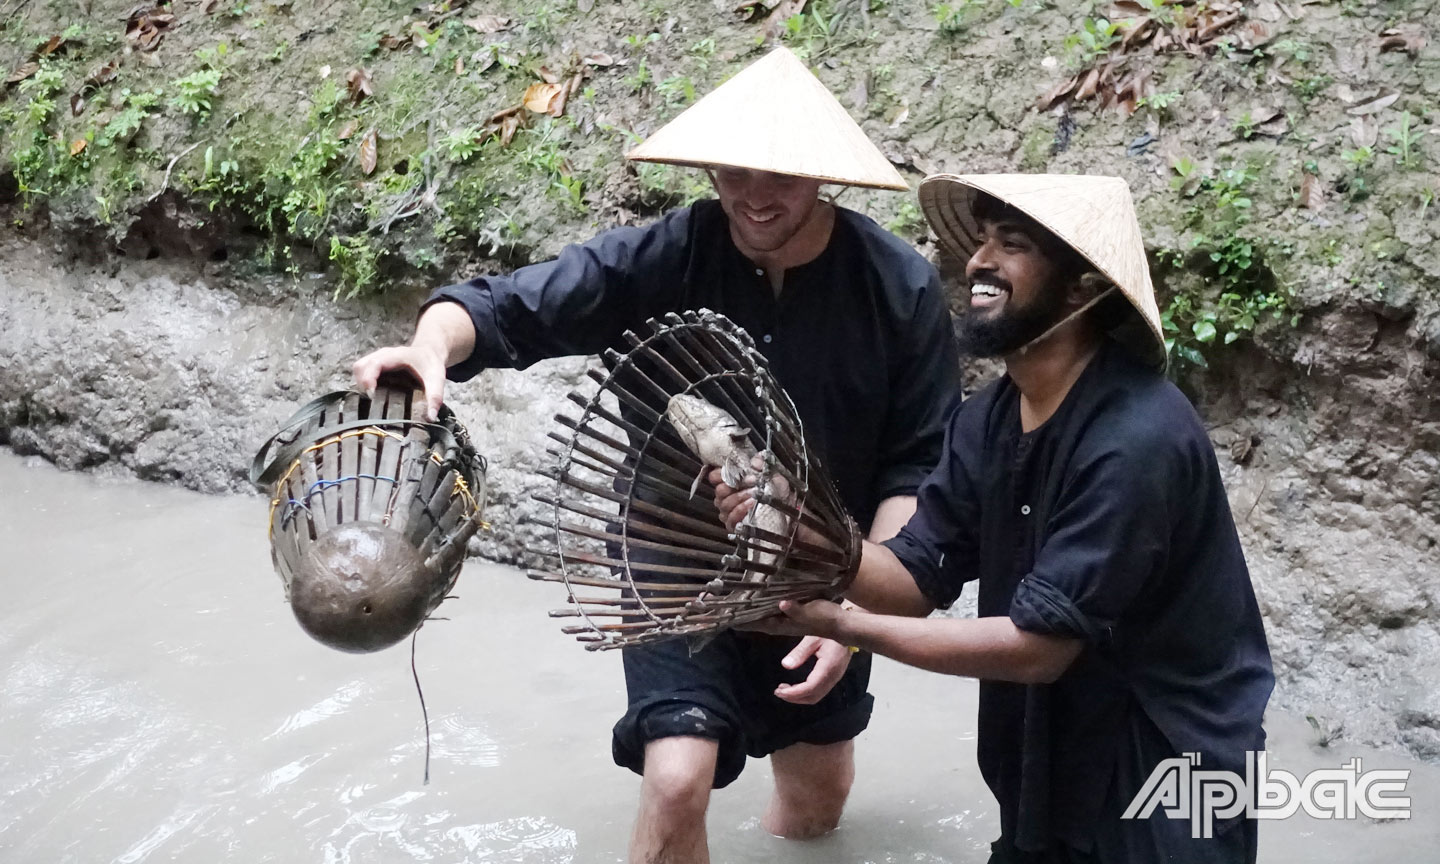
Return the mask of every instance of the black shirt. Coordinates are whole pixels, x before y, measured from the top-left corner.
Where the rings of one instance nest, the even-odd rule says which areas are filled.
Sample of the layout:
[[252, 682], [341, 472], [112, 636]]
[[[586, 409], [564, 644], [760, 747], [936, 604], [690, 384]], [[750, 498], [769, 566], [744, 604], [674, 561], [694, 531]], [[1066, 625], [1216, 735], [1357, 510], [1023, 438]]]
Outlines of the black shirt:
[[939, 458], [946, 415], [959, 391], [959, 364], [948, 313], [935, 269], [905, 243], [860, 214], [838, 207], [830, 243], [814, 261], [786, 271], [778, 299], [765, 274], [739, 252], [730, 236], [727, 218], [717, 201], [704, 201], [671, 212], [649, 226], [615, 228], [583, 244], [567, 246], [555, 260], [522, 268], [507, 276], [486, 276], [437, 290], [428, 303], [449, 299], [465, 305], [476, 327], [476, 345], [471, 357], [448, 371], [453, 380], [466, 380], [488, 366], [522, 368], [549, 357], [628, 350], [622, 332], [646, 333], [645, 320], [669, 312], [708, 308], [723, 314], [750, 333], [804, 422], [807, 446], [815, 449], [832, 476], [850, 513], [866, 530], [881, 499], [913, 493]]
[[[1036, 851], [1060, 842], [1081, 850], [1113, 845], [1105, 834], [1132, 828], [1116, 819], [1158, 759], [1189, 751], [1202, 754], [1201, 768], [1243, 771], [1245, 751], [1263, 749], [1262, 715], [1274, 681], [1260, 614], [1210, 442], [1196, 413], [1177, 388], [1106, 341], [1048, 422], [1026, 434], [1021, 431], [1019, 391], [1006, 376], [961, 405], [950, 422], [942, 462], [919, 489], [917, 515], [889, 545], [937, 607], [952, 604], [966, 580], [979, 578], [979, 616], [1009, 616], [1021, 630], [1083, 640], [1086, 645], [1072, 666], [1052, 685], [981, 681], [978, 754], [982, 774], [999, 801], [1003, 836], [1019, 848]], [[1141, 830], [1188, 836], [1189, 823], [1156, 816]]]

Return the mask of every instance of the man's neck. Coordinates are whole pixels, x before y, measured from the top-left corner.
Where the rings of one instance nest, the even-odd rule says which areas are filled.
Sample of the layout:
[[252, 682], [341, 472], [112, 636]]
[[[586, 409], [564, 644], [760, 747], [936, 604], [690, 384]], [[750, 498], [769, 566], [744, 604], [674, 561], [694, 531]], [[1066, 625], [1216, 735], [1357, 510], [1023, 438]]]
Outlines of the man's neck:
[[1048, 334], [1043, 339], [1005, 357], [1007, 372], [1021, 394], [1021, 416], [1022, 432], [1030, 432], [1042, 425], [1052, 417], [1099, 348], [1101, 338], [1083, 321], [1077, 319]]
[[744, 256], [766, 271], [769, 282], [777, 295], [781, 292], [785, 270], [809, 263], [821, 255], [829, 244], [835, 222], [835, 208], [826, 201], [818, 201], [807, 220], [787, 242], [776, 250], [760, 251], [749, 248], [732, 229], [731, 236], [736, 246]]

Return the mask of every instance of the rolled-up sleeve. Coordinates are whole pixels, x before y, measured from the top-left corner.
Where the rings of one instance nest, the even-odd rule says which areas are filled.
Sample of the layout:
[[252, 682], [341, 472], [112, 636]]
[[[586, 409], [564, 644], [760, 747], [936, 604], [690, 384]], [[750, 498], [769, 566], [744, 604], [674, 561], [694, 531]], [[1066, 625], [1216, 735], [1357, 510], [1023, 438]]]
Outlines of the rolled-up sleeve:
[[946, 423], [954, 406], [958, 404], [961, 388], [959, 359], [950, 316], [939, 280], [932, 267], [930, 281], [918, 295], [909, 330], [912, 337], [902, 342], [903, 353], [890, 380], [892, 395], [888, 405], [875, 483], [877, 501], [894, 496], [916, 494], [921, 484], [940, 460], [946, 435]]
[[978, 576], [978, 511], [974, 475], [966, 457], [981, 452], [977, 443], [967, 439], [963, 419], [959, 411], [945, 433], [943, 454], [939, 463], [917, 488], [917, 512], [897, 535], [883, 544], [893, 552], [911, 575], [922, 594], [938, 608], [948, 608], [959, 596], [965, 582]]
[[568, 246], [553, 260], [521, 268], [508, 275], [479, 277], [435, 290], [424, 306], [451, 300], [464, 306], [475, 328], [475, 347], [470, 357], [449, 369], [450, 379], [463, 382], [489, 367], [523, 369], [540, 360], [554, 357], [598, 353], [612, 343], [624, 329], [635, 327], [681, 290], [691, 223], [689, 208], [674, 211], [645, 228], [625, 227], [610, 230], [585, 243]]
[[1019, 583], [1008, 614], [1018, 628], [1031, 632], [1096, 642], [1107, 639], [1113, 626], [1148, 583], [1163, 571], [1169, 551], [1172, 513], [1171, 491], [1184, 486], [1174, 444], [1149, 435], [1110, 442], [1096, 454], [1082, 458], [1063, 488], [1049, 519], [1044, 543], [1038, 551], [1032, 571]]

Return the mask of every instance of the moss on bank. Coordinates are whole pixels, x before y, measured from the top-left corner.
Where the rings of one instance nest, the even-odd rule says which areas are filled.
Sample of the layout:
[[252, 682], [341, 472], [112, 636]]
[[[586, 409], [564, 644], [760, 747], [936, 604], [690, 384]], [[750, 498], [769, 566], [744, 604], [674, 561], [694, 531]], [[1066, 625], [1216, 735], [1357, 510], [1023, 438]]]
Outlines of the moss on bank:
[[[0, 30], [0, 60], [11, 79], [0, 102], [0, 170], [13, 178], [16, 218], [102, 233], [119, 245], [156, 198], [173, 195], [224, 235], [229, 265], [332, 270], [339, 295], [361, 295], [397, 282], [438, 281], [470, 268], [524, 264], [603, 228], [643, 219], [708, 191], [699, 173], [623, 163], [623, 150], [781, 38], [802, 54], [912, 180], [929, 171], [1088, 171], [1124, 175], [1136, 190], [1181, 371], [1246, 340], [1285, 356], [1292, 325], [1308, 308], [1361, 301], [1425, 330], [1437, 315], [1436, 101], [1440, 78], [1435, 46], [1408, 41], [1435, 3], [1335, 2], [1300, 6], [1295, 19], [1274, 3], [1248, 4], [1244, 25], [1195, 54], [1165, 50], [1129, 58], [1152, 82], [1133, 115], [1077, 100], [1040, 113], [1034, 99], [1061, 78], [1118, 55], [1122, 33], [1095, 3], [983, 0], [952, 3], [816, 0], [788, 19], [694, 0], [682, 3], [515, 0], [488, 4], [363, 2], [178, 2], [135, 12], [132, 4], [96, 0], [84, 16], [56, 0], [30, 0]], [[913, 240], [925, 239], [913, 197], [849, 192], [844, 200]], [[516, 107], [546, 82], [566, 91], [558, 117]], [[1151, 14], [1162, 27], [1184, 14], [1185, 4], [1157, 3]]]

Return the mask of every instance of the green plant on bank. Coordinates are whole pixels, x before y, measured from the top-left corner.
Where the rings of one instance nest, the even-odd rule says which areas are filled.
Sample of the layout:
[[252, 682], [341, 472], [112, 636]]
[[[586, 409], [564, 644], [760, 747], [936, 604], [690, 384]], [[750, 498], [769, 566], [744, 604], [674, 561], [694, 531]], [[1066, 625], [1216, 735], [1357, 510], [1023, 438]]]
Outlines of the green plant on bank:
[[815, 62], [839, 46], [837, 39], [839, 14], [832, 8], [832, 3], [813, 0], [802, 11], [786, 19], [782, 37], [791, 43], [792, 50], [803, 59]]
[[1101, 17], [1085, 19], [1080, 30], [1067, 36], [1064, 41], [1064, 48], [1077, 57], [1080, 64], [1083, 65], [1105, 56], [1119, 43], [1123, 36], [1121, 25]]
[[332, 236], [330, 241], [329, 260], [336, 265], [341, 284], [335, 289], [334, 300], [351, 299], [373, 288], [378, 281], [379, 269], [379, 253], [366, 238], [351, 236]]
[[1139, 98], [1136, 103], [1137, 107], [1148, 107], [1160, 113], [1167, 113], [1170, 106], [1178, 102], [1182, 95], [1177, 91], [1167, 91], [1154, 93]]
[[656, 90], [670, 106], [679, 106], [688, 105], [696, 100], [696, 88], [690, 77], [683, 75], [674, 75], [658, 83]]
[[901, 204], [894, 217], [887, 221], [884, 226], [886, 230], [901, 237], [912, 238], [923, 234], [926, 224], [922, 213], [915, 201], [908, 197]]
[[1423, 222], [1427, 214], [1429, 208], [1436, 196], [1436, 190], [1432, 187], [1427, 187], [1422, 189], [1419, 196], [1420, 200], [1420, 205], [1417, 217], [1417, 221]]
[[[1247, 189], [1256, 178], [1249, 168], [1228, 168], [1213, 176], [1202, 174], [1191, 159], [1177, 160], [1171, 186], [1193, 202], [1187, 212], [1187, 226], [1193, 229], [1188, 259], [1204, 262], [1205, 289], [1198, 294], [1176, 293], [1162, 313], [1162, 326], [1168, 350], [1178, 370], [1187, 365], [1206, 367], [1205, 349], [1216, 344], [1228, 345], [1250, 334], [1265, 320], [1281, 320], [1290, 310], [1288, 293], [1272, 285], [1253, 240], [1245, 232], [1254, 204]], [[1179, 266], [1182, 256], [1177, 251], [1170, 256], [1170, 266]]]
[[1296, 79], [1291, 89], [1302, 102], [1308, 103], [1321, 93], [1333, 83], [1333, 76], [1326, 74], [1318, 74], [1301, 79]]
[[1399, 125], [1385, 129], [1385, 133], [1393, 141], [1392, 145], [1386, 148], [1386, 152], [1396, 157], [1396, 163], [1399, 167], [1409, 169], [1419, 168], [1420, 162], [1420, 153], [1417, 147], [1421, 135], [1412, 128], [1412, 114], [1407, 110], [1403, 114]]
[[969, 14], [975, 5], [975, 0], [951, 0], [951, 2], [941, 2], [932, 7], [931, 13], [941, 32], [947, 35], [954, 35], [964, 30], [968, 24]]
[[1257, 129], [1257, 125], [1253, 118], [1251, 112], [1247, 110], [1241, 116], [1233, 125], [1233, 129], [1235, 133], [1245, 140], [1249, 140], [1253, 138]]

